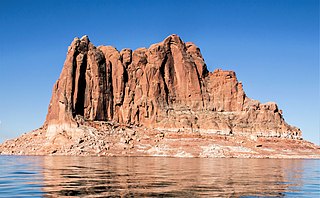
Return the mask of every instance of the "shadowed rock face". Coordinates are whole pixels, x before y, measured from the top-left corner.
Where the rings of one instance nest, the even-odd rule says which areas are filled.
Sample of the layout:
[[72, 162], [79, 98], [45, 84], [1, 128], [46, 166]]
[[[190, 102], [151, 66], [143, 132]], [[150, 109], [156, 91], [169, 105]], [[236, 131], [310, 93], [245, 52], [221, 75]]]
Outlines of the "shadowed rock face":
[[288, 125], [284, 120], [281, 111], [274, 102], [263, 104], [246, 96], [241, 83], [237, 80], [235, 72], [218, 69], [213, 72], [209, 72], [199, 49], [196, 45], [190, 42], [185, 43], [176, 35], [171, 35], [161, 42], [151, 45], [148, 49], [140, 48], [136, 50], [124, 49], [119, 52], [116, 48], [109, 46], [103, 46], [95, 47], [85, 35], [82, 39], [75, 38], [68, 49], [67, 57], [59, 79], [54, 86], [46, 120], [47, 132], [48, 136], [64, 131], [72, 130], [76, 135], [78, 126], [87, 121], [109, 121], [126, 125], [135, 125], [150, 128], [159, 128], [174, 131], [186, 130], [224, 134], [251, 135], [296, 138], [302, 137], [300, 129]]

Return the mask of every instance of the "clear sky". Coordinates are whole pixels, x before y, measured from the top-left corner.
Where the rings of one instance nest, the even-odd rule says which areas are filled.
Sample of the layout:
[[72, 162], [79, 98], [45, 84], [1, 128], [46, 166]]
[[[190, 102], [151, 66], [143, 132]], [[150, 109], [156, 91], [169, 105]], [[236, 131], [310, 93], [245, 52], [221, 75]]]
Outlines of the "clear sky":
[[194, 0], [168, 0], [164, 1], [156, 0], [132, 1], [128, 0], [114, 1], [71, 1], [43, 0], [39, 1], [25, 0], [0, 0], [0, 143], [6, 139], [15, 137], [41, 126], [45, 119], [53, 85], [58, 78], [61, 71], [68, 47], [74, 37], [80, 37], [86, 34], [95, 45], [112, 45], [119, 49], [128, 48], [148, 47], [150, 44], [162, 41], [167, 36], [174, 33], [179, 35], [185, 41], [192, 41], [200, 48], [210, 71], [219, 68], [236, 71], [238, 80], [242, 81], [247, 95], [262, 102], [275, 101], [283, 111], [285, 120], [292, 125], [298, 126], [303, 132], [303, 137], [320, 145], [319, 128], [320, 99], [319, 94], [319, 1], [315, 0], [210, 0], [206, 1]]

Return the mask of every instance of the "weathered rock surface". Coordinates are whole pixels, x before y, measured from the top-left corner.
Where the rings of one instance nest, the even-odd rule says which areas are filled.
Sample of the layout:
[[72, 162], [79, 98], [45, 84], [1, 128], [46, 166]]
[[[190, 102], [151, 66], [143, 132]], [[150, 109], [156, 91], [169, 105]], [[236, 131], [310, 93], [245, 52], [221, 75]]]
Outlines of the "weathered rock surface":
[[188, 129], [192, 131], [198, 131], [205, 130], [212, 133], [234, 134], [247, 136], [254, 135], [270, 137], [280, 137], [301, 138], [301, 130], [287, 124], [284, 120], [281, 112], [275, 103], [262, 104], [247, 97], [241, 83], [237, 80], [235, 72], [218, 69], [213, 72], [209, 72], [199, 49], [196, 45], [190, 42], [185, 43], [176, 35], [171, 35], [162, 42], [152, 45], [148, 49], [140, 48], [134, 51], [127, 49], [120, 51], [110, 46], [100, 46], [96, 48], [85, 35], [82, 39], [75, 38], [68, 50], [67, 57], [60, 77], [54, 86], [46, 122], [48, 129], [48, 137], [65, 130], [79, 126], [79, 119], [83, 121], [112, 121], [121, 124], [143, 126], [150, 128], [157, 128], [173, 130]]
[[62, 132], [48, 139], [46, 135], [46, 128], [41, 128], [33, 131], [13, 140], [9, 140], [0, 145], [0, 154], [5, 155], [65, 155], [88, 156], [160, 156], [183, 157], [212, 157], [223, 158], [227, 157], [238, 158], [307, 158], [320, 159], [320, 147], [304, 140], [272, 137], [251, 137], [231, 135], [220, 135], [203, 132], [196, 133], [189, 131], [184, 131], [176, 132], [164, 130], [152, 129], [136, 126], [128, 127], [101, 121], [89, 121], [79, 127], [84, 131], [77, 138], [73, 137], [67, 132]]
[[[72, 155], [138, 155], [142, 156], [157, 155], [184, 157], [289, 157], [297, 158], [306, 157], [320, 158], [320, 151], [318, 147], [301, 139], [301, 129], [288, 125], [285, 121], [276, 103], [270, 102], [263, 104], [246, 96], [241, 83], [237, 80], [235, 72], [217, 69], [213, 72], [209, 72], [199, 49], [196, 45], [190, 42], [185, 43], [176, 35], [171, 35], [161, 42], [146, 48], [118, 50], [110, 46], [103, 46], [95, 47], [86, 36], [74, 39], [68, 49], [67, 57], [60, 76], [53, 88], [52, 95], [45, 123], [43, 127], [14, 140], [7, 141], [0, 146], [0, 154], [30, 154], [43, 155], [47, 154]], [[284, 144], [281, 148], [279, 144]]]

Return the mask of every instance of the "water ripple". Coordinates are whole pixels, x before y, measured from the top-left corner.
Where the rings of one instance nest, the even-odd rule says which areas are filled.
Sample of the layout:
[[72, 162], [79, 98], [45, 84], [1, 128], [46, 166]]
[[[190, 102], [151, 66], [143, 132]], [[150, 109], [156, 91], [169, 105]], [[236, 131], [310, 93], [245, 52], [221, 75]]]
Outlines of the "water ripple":
[[189, 159], [173, 158], [139, 157], [135, 158], [119, 157], [69, 157], [47, 156], [43, 157], [23, 156], [0, 156], [0, 197], [68, 197], [72, 196], [79, 197], [286, 197], [320, 197], [320, 177], [319, 160], [244, 159], [209, 159], [193, 158]]

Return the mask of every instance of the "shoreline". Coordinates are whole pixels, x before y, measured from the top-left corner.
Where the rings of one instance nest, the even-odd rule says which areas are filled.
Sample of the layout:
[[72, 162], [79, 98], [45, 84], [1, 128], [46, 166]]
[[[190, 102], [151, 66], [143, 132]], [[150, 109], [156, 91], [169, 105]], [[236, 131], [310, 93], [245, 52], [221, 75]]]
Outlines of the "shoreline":
[[173, 132], [161, 130], [138, 127], [119, 127], [115, 129], [106, 131], [86, 126], [76, 128], [82, 132], [72, 137], [72, 132], [59, 133], [49, 137], [47, 135], [45, 126], [14, 139], [8, 140], [0, 145], [0, 155], [33, 156], [76, 156], [109, 157], [164, 157], [187, 158], [227, 158], [250, 159], [320, 159], [320, 148], [319, 146], [305, 140], [269, 137], [260, 137], [252, 138], [244, 136], [233, 135], [203, 134], [183, 131], [179, 132]]

